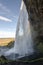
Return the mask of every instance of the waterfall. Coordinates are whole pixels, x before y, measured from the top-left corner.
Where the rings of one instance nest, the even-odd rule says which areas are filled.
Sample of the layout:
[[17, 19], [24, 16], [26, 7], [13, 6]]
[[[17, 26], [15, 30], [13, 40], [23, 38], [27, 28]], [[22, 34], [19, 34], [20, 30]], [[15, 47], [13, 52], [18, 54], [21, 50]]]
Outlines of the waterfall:
[[[28, 15], [25, 4], [24, 4], [23, 0], [22, 1], [20, 11], [19, 19], [18, 20], [17, 25], [16, 36], [16, 40], [14, 44], [14, 47], [4, 53], [4, 56], [8, 56], [13, 53], [14, 54], [14, 58], [15, 58], [15, 54], [18, 54], [19, 56], [17, 58], [28, 55], [31, 55], [32, 54], [34, 50], [33, 47], [33, 43], [31, 35], [31, 31], [30, 24], [28, 20]], [[13, 58], [12, 57], [12, 59], [13, 59]]]

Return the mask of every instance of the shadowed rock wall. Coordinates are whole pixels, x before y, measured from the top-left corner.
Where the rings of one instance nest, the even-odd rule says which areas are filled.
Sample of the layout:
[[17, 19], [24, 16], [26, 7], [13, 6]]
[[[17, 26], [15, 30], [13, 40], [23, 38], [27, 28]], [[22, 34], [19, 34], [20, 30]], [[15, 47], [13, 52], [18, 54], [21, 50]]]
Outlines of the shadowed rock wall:
[[[26, 6], [29, 18], [28, 18], [30, 22], [31, 27], [32, 29], [31, 28], [32, 35], [34, 42], [35, 44], [36, 42], [36, 45], [40, 43], [42, 43], [43, 45], [43, 0], [24, 0], [24, 2]], [[33, 32], [33, 30], [34, 30], [34, 31]], [[36, 35], [36, 36], [35, 37], [35, 35]]]

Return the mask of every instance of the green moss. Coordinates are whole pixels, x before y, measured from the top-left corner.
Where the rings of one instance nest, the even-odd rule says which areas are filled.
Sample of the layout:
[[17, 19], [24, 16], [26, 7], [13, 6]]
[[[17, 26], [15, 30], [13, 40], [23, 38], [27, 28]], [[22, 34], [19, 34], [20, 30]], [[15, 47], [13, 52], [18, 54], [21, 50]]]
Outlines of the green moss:
[[24, 60], [26, 61], [18, 60], [6, 60], [2, 58], [0, 58], [0, 63], [4, 63], [15, 62], [36, 62], [42, 60], [43, 62], [43, 58], [41, 58], [30, 60]]
[[1, 56], [0, 59], [0, 63], [6, 63], [13, 62], [11, 63], [16, 62], [30, 62], [31, 63], [32, 62], [43, 61], [43, 56], [41, 57], [40, 57], [29, 59], [30, 58], [26, 59], [26, 57], [24, 61], [23, 59], [25, 58], [21, 59], [15, 60], [8, 60], [3, 56]]
[[40, 43], [37, 47], [39, 51], [39, 52], [43, 53], [43, 43]]

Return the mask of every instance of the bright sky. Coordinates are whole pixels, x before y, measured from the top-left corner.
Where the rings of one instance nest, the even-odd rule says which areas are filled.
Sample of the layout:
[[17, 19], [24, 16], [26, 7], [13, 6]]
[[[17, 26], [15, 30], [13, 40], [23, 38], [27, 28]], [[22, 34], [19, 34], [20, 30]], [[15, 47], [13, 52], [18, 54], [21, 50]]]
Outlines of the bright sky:
[[19, 15], [20, 10], [21, 0], [0, 0], [0, 38], [9, 37], [15, 37], [16, 28]]

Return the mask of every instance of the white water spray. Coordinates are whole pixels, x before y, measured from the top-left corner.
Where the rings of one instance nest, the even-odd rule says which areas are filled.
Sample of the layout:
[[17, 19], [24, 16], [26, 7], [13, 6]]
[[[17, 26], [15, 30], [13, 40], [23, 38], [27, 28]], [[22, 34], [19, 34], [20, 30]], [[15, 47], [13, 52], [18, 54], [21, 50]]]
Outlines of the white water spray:
[[[16, 40], [14, 44], [14, 48], [13, 48], [3, 54], [6, 56], [8, 56], [13, 53], [15, 54], [13, 55], [18, 54], [19, 54], [19, 57], [27, 55], [31, 55], [32, 54], [34, 50], [33, 49], [33, 43], [31, 35], [30, 26], [30, 24], [28, 20], [28, 14], [26, 8], [26, 7], [23, 1], [22, 2], [20, 10], [20, 14], [19, 19], [17, 25], [16, 36]], [[14, 55], [14, 57], [15, 57], [15, 56]]]

